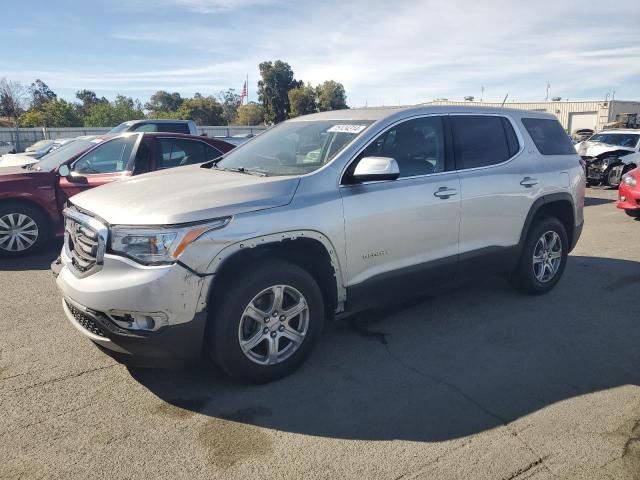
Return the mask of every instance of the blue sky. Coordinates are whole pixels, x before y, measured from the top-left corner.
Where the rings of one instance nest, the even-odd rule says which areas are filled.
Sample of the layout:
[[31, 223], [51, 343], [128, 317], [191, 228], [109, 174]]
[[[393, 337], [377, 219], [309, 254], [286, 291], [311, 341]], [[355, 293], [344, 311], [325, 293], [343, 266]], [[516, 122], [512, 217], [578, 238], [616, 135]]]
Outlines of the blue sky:
[[619, 0], [615, 2], [560, 0], [493, 1], [425, 0], [364, 1], [204, 0], [17, 1], [0, 0], [1, 30], [0, 76], [28, 84], [39, 77], [63, 98], [72, 99], [77, 89], [88, 88], [111, 99], [119, 93], [145, 100], [160, 88], [190, 96], [194, 93], [213, 94], [230, 87], [241, 91], [245, 76], [249, 76], [250, 100], [257, 100], [258, 62], [281, 59], [291, 64], [297, 78], [315, 85], [329, 78], [344, 83], [350, 106], [417, 103], [440, 97], [459, 99], [468, 94], [479, 98], [484, 85], [484, 100], [501, 100], [507, 92], [510, 100], [544, 100], [547, 81], [551, 84], [550, 95], [574, 100], [603, 98], [610, 91], [619, 99], [640, 100], [640, 0]]

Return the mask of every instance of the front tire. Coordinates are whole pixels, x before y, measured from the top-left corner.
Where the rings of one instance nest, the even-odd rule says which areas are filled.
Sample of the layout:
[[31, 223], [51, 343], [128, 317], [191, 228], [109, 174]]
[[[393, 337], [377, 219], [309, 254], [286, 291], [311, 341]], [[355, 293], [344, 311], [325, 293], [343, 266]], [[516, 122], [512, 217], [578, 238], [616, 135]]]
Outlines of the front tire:
[[544, 294], [552, 290], [560, 279], [565, 269], [569, 248], [568, 239], [564, 225], [557, 218], [549, 217], [542, 217], [532, 227], [525, 242], [519, 263], [511, 277], [513, 286], [524, 293], [536, 295]]
[[212, 313], [207, 330], [205, 345], [208, 354], [229, 375], [237, 380], [254, 383], [265, 383], [287, 376], [300, 366], [311, 351], [322, 330], [324, 321], [324, 310], [322, 294], [311, 274], [294, 264], [278, 260], [268, 260], [261, 265], [246, 271], [225, 283], [223, 295], [218, 294], [213, 303], [218, 305]]
[[49, 223], [43, 213], [37, 209], [31, 206], [17, 202], [10, 202], [0, 206], [0, 255], [14, 257], [28, 255], [41, 250], [48, 240], [50, 232]]

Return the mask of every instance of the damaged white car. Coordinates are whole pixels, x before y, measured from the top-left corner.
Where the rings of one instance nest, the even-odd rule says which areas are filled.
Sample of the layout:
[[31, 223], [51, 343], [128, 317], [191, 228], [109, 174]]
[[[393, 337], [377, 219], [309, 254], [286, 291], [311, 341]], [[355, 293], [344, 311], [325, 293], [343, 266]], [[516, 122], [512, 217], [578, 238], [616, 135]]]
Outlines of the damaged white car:
[[612, 187], [617, 187], [625, 173], [635, 168], [639, 165], [637, 158], [640, 151], [640, 130], [634, 129], [618, 129], [602, 131], [594, 135], [587, 140], [579, 143], [575, 146], [578, 153], [586, 161], [586, 168], [587, 178], [590, 185], [604, 185]]

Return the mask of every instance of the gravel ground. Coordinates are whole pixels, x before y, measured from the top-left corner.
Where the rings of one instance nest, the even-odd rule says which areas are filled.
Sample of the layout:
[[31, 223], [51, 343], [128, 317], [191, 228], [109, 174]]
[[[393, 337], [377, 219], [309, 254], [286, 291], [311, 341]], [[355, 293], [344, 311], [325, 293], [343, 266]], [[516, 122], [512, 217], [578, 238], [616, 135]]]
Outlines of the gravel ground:
[[0, 386], [0, 478], [331, 478], [518, 479], [531, 478], [640, 479], [640, 325], [637, 300], [640, 283], [640, 224], [614, 208], [615, 191], [588, 189], [585, 230], [557, 289], [543, 297], [521, 296], [500, 279], [472, 282], [444, 294], [331, 323], [310, 360], [294, 375], [276, 383], [255, 387], [235, 384], [209, 366], [175, 370], [128, 369], [103, 354], [73, 328], [64, 316], [49, 267], [56, 248], [36, 258], [0, 261]]

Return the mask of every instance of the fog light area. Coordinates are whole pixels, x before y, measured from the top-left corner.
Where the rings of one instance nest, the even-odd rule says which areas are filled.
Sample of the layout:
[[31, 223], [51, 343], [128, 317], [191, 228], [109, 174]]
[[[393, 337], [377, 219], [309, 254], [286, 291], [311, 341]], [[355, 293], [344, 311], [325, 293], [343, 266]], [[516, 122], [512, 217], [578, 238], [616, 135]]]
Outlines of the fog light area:
[[159, 312], [129, 312], [116, 310], [112, 310], [108, 313], [110, 317], [119, 327], [131, 330], [140, 330], [153, 331], [157, 330], [163, 326], [168, 325], [168, 319], [165, 313]]

